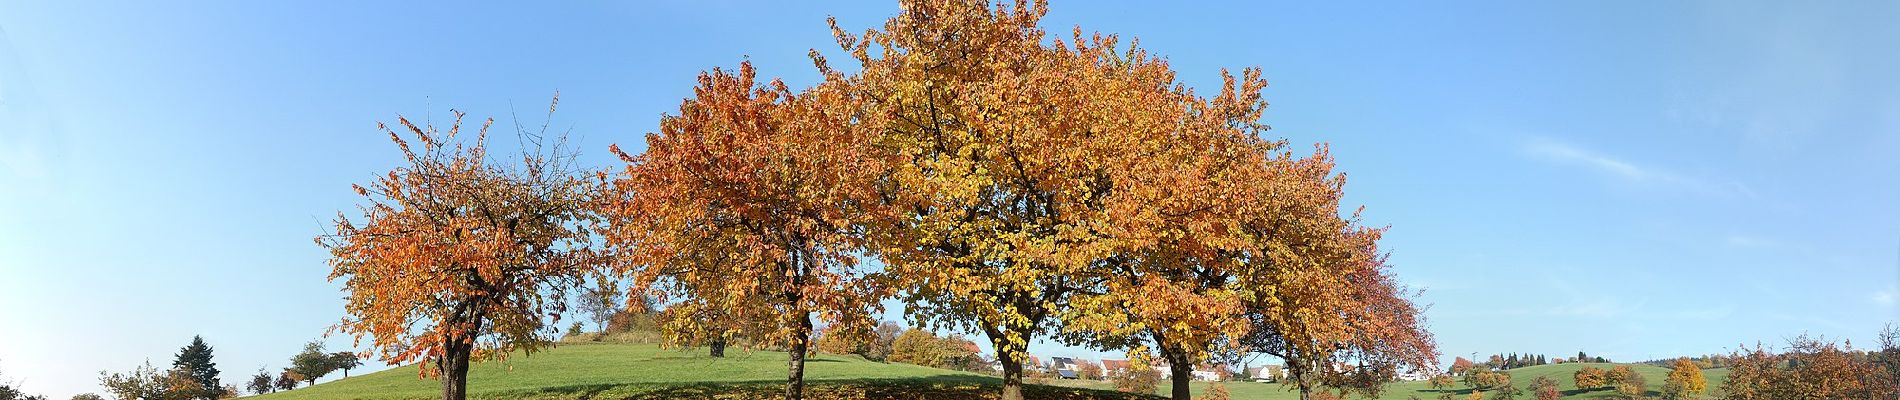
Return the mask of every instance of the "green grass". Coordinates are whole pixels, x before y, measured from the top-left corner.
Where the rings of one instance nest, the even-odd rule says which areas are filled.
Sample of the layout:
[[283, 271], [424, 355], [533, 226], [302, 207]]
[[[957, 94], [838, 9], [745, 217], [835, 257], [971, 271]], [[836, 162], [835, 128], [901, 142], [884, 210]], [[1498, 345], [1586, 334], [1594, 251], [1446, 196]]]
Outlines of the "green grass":
[[[571, 343], [529, 356], [515, 355], [505, 362], [479, 363], [471, 367], [468, 390], [471, 398], [484, 399], [758, 398], [778, 397], [785, 379], [786, 353], [779, 352], [729, 350], [725, 358], [709, 358], [703, 349], [668, 349], [642, 344]], [[873, 362], [854, 357], [820, 355], [807, 361], [808, 397], [816, 399], [923, 398], [978, 398], [998, 394], [1001, 380], [981, 375], [903, 364]], [[440, 395], [438, 381], [419, 379], [415, 366], [405, 366], [254, 398], [262, 400], [327, 399], [421, 399]], [[1036, 386], [1026, 391], [1031, 398], [1050, 399], [1128, 398], [1115, 392], [1052, 386]]]
[[[781, 352], [731, 350], [724, 359], [707, 357], [703, 348], [667, 349], [648, 344], [570, 343], [530, 356], [514, 356], [504, 363], [478, 363], [470, 369], [469, 397], [480, 399], [565, 399], [698, 398], [761, 399], [779, 397], [784, 379], [787, 355]], [[995, 398], [1000, 390], [1000, 379], [989, 376], [895, 363], [877, 363], [854, 357], [819, 355], [807, 362], [808, 397], [815, 399], [876, 399]], [[253, 398], [264, 400], [401, 399], [428, 399], [439, 394], [439, 382], [418, 377], [416, 367], [406, 366]], [[1103, 381], [1037, 380], [1025, 390], [1031, 399], [1120, 399], [1141, 397], [1113, 392], [1111, 384]], [[1571, 374], [1585, 365], [1608, 369], [1613, 364], [1557, 364], [1509, 370], [1527, 399], [1529, 382], [1539, 375], [1557, 380], [1567, 399], [1611, 398], [1614, 390], [1578, 391], [1571, 385]], [[1298, 394], [1277, 383], [1225, 382], [1234, 399], [1298, 399]], [[1441, 393], [1422, 382], [1402, 382], [1391, 384], [1382, 399], [1434, 399]], [[1635, 369], [1646, 378], [1653, 394], [1660, 389], [1668, 369], [1638, 365]], [[1705, 370], [1712, 389], [1728, 374], [1726, 369]], [[1190, 388], [1197, 396], [1209, 387], [1209, 383], [1197, 382]], [[1468, 390], [1460, 388], [1445, 390], [1463, 396]], [[1163, 384], [1158, 393], [1166, 393], [1169, 385]]]

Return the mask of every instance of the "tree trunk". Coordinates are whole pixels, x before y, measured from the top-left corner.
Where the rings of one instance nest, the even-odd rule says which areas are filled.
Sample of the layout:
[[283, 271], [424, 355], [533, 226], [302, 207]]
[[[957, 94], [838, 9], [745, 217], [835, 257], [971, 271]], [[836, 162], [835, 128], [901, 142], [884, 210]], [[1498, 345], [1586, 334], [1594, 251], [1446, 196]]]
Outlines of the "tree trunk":
[[797, 325], [788, 359], [788, 371], [786, 393], [786, 400], [801, 400], [804, 386], [805, 358], [809, 348], [810, 337], [813, 326], [808, 311], [799, 311], [796, 320]]
[[1151, 333], [1156, 342], [1156, 348], [1170, 365], [1170, 397], [1174, 400], [1191, 400], [1192, 397], [1189, 386], [1192, 376], [1193, 365], [1185, 350], [1177, 348], [1165, 339], [1159, 330], [1150, 330]]
[[1022, 388], [1023, 362], [1010, 355], [1004, 355], [999, 351], [999, 361], [1003, 368], [1003, 387], [1002, 400], [1023, 400]]
[[442, 400], [466, 400], [467, 375], [472, 348], [472, 344], [468, 344], [452, 341], [447, 346], [444, 357], [438, 364], [442, 389]]
[[709, 353], [710, 357], [719, 358], [723, 358], [725, 354], [726, 340], [722, 337], [718, 337], [711, 340], [709, 344]]
[[1185, 363], [1178, 363], [1170, 360], [1171, 378], [1171, 399], [1176, 400], [1192, 400], [1189, 384], [1191, 377], [1192, 366]]

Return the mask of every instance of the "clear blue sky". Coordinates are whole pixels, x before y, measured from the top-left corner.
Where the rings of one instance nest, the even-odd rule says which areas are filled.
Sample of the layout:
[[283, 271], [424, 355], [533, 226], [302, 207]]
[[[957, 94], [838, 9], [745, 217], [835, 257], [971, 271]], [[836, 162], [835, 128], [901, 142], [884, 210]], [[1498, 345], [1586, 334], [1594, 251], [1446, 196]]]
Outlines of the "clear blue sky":
[[[1623, 360], [1714, 352], [1808, 332], [1869, 343], [1882, 323], [1900, 319], [1900, 77], [1900, 5], [1892, 2], [1524, 2], [1326, 5], [1246, 2], [1154, 8], [1139, 2], [1068, 1], [1055, 2], [1046, 27], [1061, 33], [1074, 26], [1132, 36], [1169, 59], [1186, 82], [1210, 90], [1221, 67], [1261, 66], [1270, 81], [1268, 123], [1299, 146], [1328, 141], [1350, 177], [1348, 202], [1368, 206], [1367, 222], [1394, 227], [1384, 244], [1403, 279], [1425, 289], [1431, 324], [1446, 355], [1519, 351], [1567, 355], [1582, 350]], [[341, 317], [341, 298], [311, 237], [356, 200], [348, 187], [392, 166], [400, 157], [373, 125], [398, 113], [442, 118], [451, 107], [506, 121], [512, 105], [533, 123], [553, 90], [564, 94], [556, 124], [581, 136], [591, 162], [608, 165], [607, 144], [632, 146], [688, 93], [698, 71], [751, 58], [764, 72], [803, 85], [816, 77], [804, 54], [811, 48], [834, 49], [823, 18], [833, 14], [853, 30], [881, 22], [896, 4], [556, 3], [547, 9], [458, 4], [192, 2], [85, 4], [0, 0], [0, 375], [57, 398], [95, 390], [98, 370], [126, 371], [145, 358], [162, 365], [196, 333], [212, 342], [227, 383], [267, 365], [275, 372], [298, 347]], [[1095, 356], [1091, 352], [1039, 344], [1038, 354]]]

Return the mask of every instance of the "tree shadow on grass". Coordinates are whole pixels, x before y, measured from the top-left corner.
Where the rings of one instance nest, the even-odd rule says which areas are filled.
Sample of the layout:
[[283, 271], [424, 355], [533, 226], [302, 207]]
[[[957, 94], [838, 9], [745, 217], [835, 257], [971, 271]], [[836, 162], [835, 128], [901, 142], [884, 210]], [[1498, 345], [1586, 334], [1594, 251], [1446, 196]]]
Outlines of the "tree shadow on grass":
[[[807, 380], [805, 397], [815, 400], [898, 399], [994, 399], [1000, 397], [1001, 381], [995, 377], [947, 374], [912, 378], [872, 379], [841, 379]], [[553, 397], [587, 399], [732, 399], [763, 400], [783, 398], [784, 380], [748, 380], [742, 381], [660, 384], [594, 384], [551, 387], [513, 394], [523, 397]], [[1153, 399], [1157, 396], [1092, 389], [1041, 385], [1025, 385], [1024, 394], [1027, 400]]]

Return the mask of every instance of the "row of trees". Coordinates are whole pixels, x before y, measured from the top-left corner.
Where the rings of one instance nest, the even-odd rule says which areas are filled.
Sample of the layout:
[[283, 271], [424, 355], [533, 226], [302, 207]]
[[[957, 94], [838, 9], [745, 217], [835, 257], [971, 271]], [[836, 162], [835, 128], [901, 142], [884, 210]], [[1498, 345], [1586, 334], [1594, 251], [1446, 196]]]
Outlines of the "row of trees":
[[1177, 82], [1166, 61], [1110, 35], [1075, 33], [1069, 40], [1048, 40], [1038, 25], [1047, 8], [1042, 2], [1007, 4], [957, 0], [905, 0], [900, 14], [878, 28], [852, 35], [832, 24], [837, 43], [855, 65], [848, 74], [812, 51], [822, 82], [796, 90], [777, 80], [760, 83], [751, 64], [702, 74], [692, 96], [648, 138], [643, 154], [609, 148], [627, 164], [610, 172], [579, 169], [561, 135], [517, 127], [519, 155], [490, 159], [485, 145], [491, 119], [468, 141], [460, 140], [462, 113], [444, 130], [399, 118], [397, 129], [384, 127], [408, 163], [354, 190], [366, 200], [356, 220], [339, 213], [334, 232], [318, 238], [347, 294], [346, 317], [335, 328], [369, 343], [387, 363], [422, 361], [421, 374], [441, 378], [444, 399], [463, 399], [469, 361], [546, 347], [571, 293], [617, 287], [627, 289], [629, 306], [664, 305], [669, 342], [714, 344], [742, 335], [748, 344], [788, 350], [786, 398], [801, 398], [805, 355], [818, 328], [843, 337], [871, 337], [882, 300], [900, 299], [910, 320], [928, 329], [978, 333], [990, 342], [1003, 371], [1003, 399], [1020, 399], [1028, 342], [1046, 338], [1168, 363], [1176, 399], [1187, 399], [1190, 367], [1212, 359], [1264, 352], [1285, 360], [1302, 395], [1324, 385], [1373, 392], [1404, 369], [1430, 369], [1437, 354], [1408, 291], [1393, 278], [1376, 243], [1384, 231], [1340, 214], [1344, 181], [1325, 148], [1297, 157], [1282, 140], [1263, 139], [1260, 70], [1226, 75], [1217, 95], [1205, 97]]
[[235, 388], [219, 384], [219, 372], [213, 359], [213, 349], [199, 336], [194, 336], [191, 342], [177, 353], [170, 369], [160, 370], [152, 365], [149, 361], [129, 372], [113, 373], [100, 372], [100, 384], [109, 393], [121, 399], [170, 400], [203, 399], [217, 399], [236, 395]]
[[1880, 348], [1873, 351], [1855, 350], [1851, 342], [1838, 343], [1804, 335], [1791, 339], [1783, 352], [1775, 353], [1759, 345], [1736, 352], [1728, 358], [1731, 363], [1729, 376], [1721, 386], [1728, 399], [1741, 400], [1806, 398], [1819, 399], [1881, 399], [1900, 398], [1900, 329], [1890, 325], [1880, 334]]
[[[195, 335], [191, 343], [179, 350], [170, 369], [161, 370], [153, 366], [149, 361], [127, 372], [115, 373], [100, 372], [100, 383], [110, 395], [122, 399], [164, 400], [218, 399], [238, 396], [240, 388], [234, 384], [221, 384], [217, 367], [213, 359], [213, 348], [200, 337]], [[273, 376], [261, 368], [243, 387], [255, 394], [294, 389], [300, 381], [313, 384], [315, 380], [336, 370], [344, 370], [347, 377], [348, 370], [360, 366], [361, 362], [354, 352], [324, 353], [320, 340], [305, 344], [304, 351], [291, 358], [292, 366]]]

